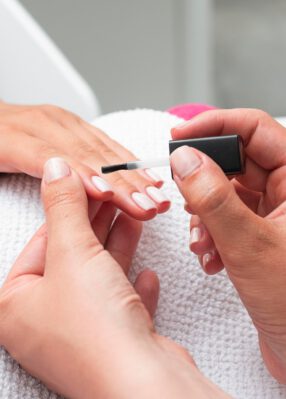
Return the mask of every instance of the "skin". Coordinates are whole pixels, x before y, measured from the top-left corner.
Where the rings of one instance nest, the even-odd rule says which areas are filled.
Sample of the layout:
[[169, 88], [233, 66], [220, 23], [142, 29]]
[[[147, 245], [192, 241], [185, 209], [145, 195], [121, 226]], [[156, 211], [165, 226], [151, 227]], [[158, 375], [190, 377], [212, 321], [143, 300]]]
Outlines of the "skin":
[[[0, 342], [25, 369], [58, 392], [70, 398], [189, 398], [224, 398], [228, 397], [201, 374], [188, 353], [175, 343], [157, 334], [152, 321], [158, 297], [158, 280], [155, 274], [148, 270], [139, 275], [133, 288], [126, 276], [140, 235], [141, 225], [123, 213], [113, 221], [115, 211], [111, 203], [94, 203], [88, 212], [85, 188], [76, 171], [72, 171], [61, 179], [51, 180], [46, 170], [42, 186], [42, 195], [48, 223], [36, 235], [20, 255], [0, 292]], [[271, 374], [280, 382], [286, 383], [286, 343], [285, 288], [286, 282], [285, 255], [286, 226], [285, 213], [286, 180], [285, 176], [286, 130], [264, 112], [255, 110], [209, 111], [172, 131], [173, 139], [238, 132], [243, 136], [247, 155], [245, 175], [229, 181], [213, 161], [197, 150], [182, 147], [172, 154], [171, 161], [175, 180], [186, 201], [186, 209], [194, 214], [190, 229], [201, 228], [200, 239], [191, 243], [191, 249], [198, 253], [203, 262], [204, 254], [212, 254], [203, 269], [212, 275], [225, 267], [257, 329], [262, 355]]]
[[[122, 213], [114, 219], [115, 209], [111, 203], [95, 204], [93, 210], [88, 213], [88, 201], [82, 181], [74, 170], [69, 169], [65, 175], [54, 177], [47, 163], [44, 169], [44, 178], [42, 182], [42, 195], [46, 216], [46, 224], [35, 235], [15, 263], [0, 293], [0, 342], [27, 371], [40, 379], [57, 392], [71, 398], [127, 399], [132, 398], [185, 398], [194, 397], [198, 399], [229, 398], [200, 373], [189, 354], [180, 346], [156, 333], [152, 320], [157, 304], [159, 284], [156, 274], [149, 270], [143, 271], [138, 277], [133, 288], [126, 276], [141, 233], [141, 223]], [[94, 214], [91, 223], [88, 216]]]
[[101, 176], [110, 184], [111, 189], [104, 193], [98, 190], [93, 184], [90, 177], [100, 175], [101, 166], [111, 164], [121, 163], [137, 159], [134, 155], [99, 129], [87, 123], [75, 115], [58, 107], [49, 105], [33, 106], [11, 105], [0, 101], [0, 172], [17, 173], [25, 173], [38, 178], [42, 177], [44, 164], [50, 157], [63, 157], [76, 170], [81, 177], [87, 192], [90, 198], [101, 201], [111, 200], [115, 206], [124, 211], [131, 216], [139, 220], [147, 220], [153, 218], [156, 214], [167, 211], [170, 206], [170, 202], [167, 198], [159, 203], [154, 201], [154, 209], [144, 210], [133, 201], [131, 194], [135, 192], [143, 193], [148, 196], [146, 188], [151, 186], [159, 188], [163, 183], [159, 176], [155, 181], [143, 171], [124, 171]]
[[[262, 355], [269, 372], [280, 382], [286, 384], [286, 299], [285, 295], [286, 279], [286, 150], [286, 129], [261, 110], [236, 109], [209, 111], [195, 118], [191, 121], [172, 130], [173, 139], [232, 134], [236, 132], [242, 136], [246, 153], [246, 173], [229, 181], [217, 165], [209, 158], [198, 151], [186, 147], [177, 150], [171, 158], [175, 179], [182, 194], [186, 201], [186, 210], [194, 214], [191, 223], [191, 250], [197, 254], [205, 272], [209, 274], [214, 274], [225, 268], [239, 295], [250, 315], [257, 330]], [[182, 168], [181, 158], [188, 160]]]

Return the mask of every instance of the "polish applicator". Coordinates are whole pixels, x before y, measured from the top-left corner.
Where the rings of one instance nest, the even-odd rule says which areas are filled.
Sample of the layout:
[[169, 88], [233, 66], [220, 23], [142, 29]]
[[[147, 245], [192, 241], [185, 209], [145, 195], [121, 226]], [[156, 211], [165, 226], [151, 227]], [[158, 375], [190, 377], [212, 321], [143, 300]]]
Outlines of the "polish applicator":
[[[220, 166], [226, 175], [236, 175], [244, 173], [245, 161], [243, 142], [241, 136], [237, 135], [230, 135], [226, 136], [221, 136], [197, 138], [181, 140], [169, 140], [169, 152], [170, 154], [178, 148], [182, 146], [187, 146], [192, 147], [204, 153]], [[121, 170], [130, 170], [143, 169], [155, 167], [170, 166], [170, 158], [165, 158], [146, 160], [145, 161], [137, 160], [120, 164], [102, 166], [101, 170], [103, 174], [112, 173]]]

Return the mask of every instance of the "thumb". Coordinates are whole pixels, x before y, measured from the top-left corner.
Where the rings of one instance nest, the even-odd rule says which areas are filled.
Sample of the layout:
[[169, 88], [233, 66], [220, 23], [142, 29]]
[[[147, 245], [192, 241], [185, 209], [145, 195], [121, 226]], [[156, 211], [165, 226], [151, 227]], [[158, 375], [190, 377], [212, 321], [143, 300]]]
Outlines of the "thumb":
[[252, 212], [240, 199], [237, 195], [233, 186], [217, 164], [204, 154], [193, 148], [182, 146], [171, 154], [171, 165], [174, 176], [174, 179], [193, 214], [197, 214], [206, 226], [209, 231], [224, 262], [228, 262], [223, 255], [227, 253], [240, 253], [242, 247], [245, 250], [250, 247], [250, 243], [256, 236], [257, 229], [261, 224], [260, 231], [264, 228], [265, 222]]
[[[44, 205], [47, 223], [48, 243], [48, 253], [54, 253], [57, 258], [60, 252], [64, 254], [75, 249], [92, 249], [93, 255], [96, 248], [101, 249], [101, 245], [92, 231], [88, 215], [88, 206], [87, 197], [82, 183], [79, 177], [62, 158], [51, 158], [45, 163], [42, 185], [42, 197]], [[82, 256], [89, 256], [91, 251], [81, 251]]]

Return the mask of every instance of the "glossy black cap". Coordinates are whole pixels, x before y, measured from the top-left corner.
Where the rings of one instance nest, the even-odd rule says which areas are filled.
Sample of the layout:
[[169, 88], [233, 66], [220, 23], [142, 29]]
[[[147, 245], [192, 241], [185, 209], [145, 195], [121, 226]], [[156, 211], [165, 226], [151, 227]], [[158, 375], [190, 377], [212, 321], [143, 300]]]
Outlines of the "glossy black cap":
[[182, 140], [173, 140], [169, 141], [169, 148], [170, 154], [178, 148], [186, 145], [195, 148], [204, 153], [214, 160], [219, 165], [226, 175], [236, 175], [244, 173], [245, 167], [245, 158], [242, 138], [238, 135], [230, 135], [226, 136], [207, 137]]

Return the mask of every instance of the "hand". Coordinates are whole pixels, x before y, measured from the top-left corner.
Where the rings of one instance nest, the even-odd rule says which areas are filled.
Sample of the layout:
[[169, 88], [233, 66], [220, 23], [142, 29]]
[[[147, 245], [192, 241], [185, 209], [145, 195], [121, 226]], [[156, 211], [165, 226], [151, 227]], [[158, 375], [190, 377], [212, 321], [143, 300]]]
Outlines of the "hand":
[[42, 227], [20, 255], [0, 292], [0, 342], [21, 365], [33, 375], [39, 378], [56, 391], [70, 398], [138, 398], [188, 398], [192, 396], [197, 399], [228, 397], [199, 373], [188, 353], [175, 343], [155, 333], [151, 317], [155, 312], [158, 296], [159, 284], [156, 275], [147, 269], [138, 276], [133, 289], [126, 276], [141, 232], [141, 224], [122, 213], [113, 221], [116, 209], [109, 203], [103, 204], [90, 225], [88, 217], [86, 193], [78, 176], [62, 159], [48, 161], [45, 168], [42, 192], [48, 227]]
[[199, 255], [199, 259], [205, 271], [210, 274], [218, 272], [225, 266], [227, 272], [249, 313], [258, 332], [261, 350], [265, 363], [272, 375], [282, 383], [286, 383], [286, 298], [285, 294], [286, 280], [286, 145], [286, 129], [261, 110], [212, 110], [172, 130], [173, 139], [238, 133], [243, 137], [246, 153], [246, 174], [229, 181], [218, 166], [207, 156], [191, 148], [183, 147], [172, 154], [171, 160], [176, 182], [186, 200], [186, 209], [194, 214], [191, 224], [191, 250]]
[[69, 112], [54, 106], [17, 106], [0, 103], [0, 172], [6, 172], [17, 173], [22, 172], [38, 178], [42, 177], [44, 163], [48, 158], [58, 156], [64, 158], [78, 173], [82, 178], [86, 191], [90, 197], [100, 201], [111, 200], [116, 206], [135, 218], [141, 220], [146, 220], [154, 217], [158, 213], [164, 212], [170, 207], [170, 202], [159, 188], [162, 184], [162, 180], [152, 170], [119, 172], [101, 177], [100, 172], [100, 166], [115, 163], [120, 163], [135, 159], [134, 155], [98, 129], [85, 122], [75, 115]]

